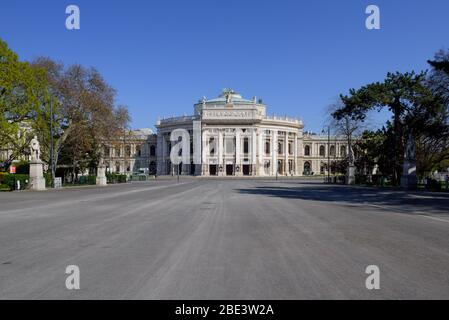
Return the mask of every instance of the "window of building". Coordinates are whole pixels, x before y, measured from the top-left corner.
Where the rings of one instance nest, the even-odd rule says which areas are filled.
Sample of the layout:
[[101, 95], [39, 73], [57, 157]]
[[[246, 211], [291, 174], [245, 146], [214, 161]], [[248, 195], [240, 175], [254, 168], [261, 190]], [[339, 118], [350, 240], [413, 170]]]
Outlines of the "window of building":
[[288, 151], [289, 155], [293, 155], [293, 150], [294, 152], [293, 147], [293, 143], [291, 142], [289, 142], [288, 147]]
[[141, 147], [142, 146], [138, 145], [136, 147], [136, 154], [139, 158], [141, 155]]
[[304, 165], [304, 170], [303, 174], [306, 175], [311, 175], [311, 164], [309, 162], [305, 162]]
[[127, 145], [129, 146], [126, 146], [126, 150], [125, 153], [126, 151], [126, 156], [131, 157], [131, 146]]
[[215, 156], [215, 140], [213, 137], [209, 139], [209, 150], [210, 156]]
[[265, 145], [265, 153], [266, 155], [270, 155], [270, 148], [271, 150], [270, 145], [270, 141], [268, 140], [266, 140]]
[[264, 171], [266, 175], [269, 175], [270, 173], [270, 161], [268, 160], [269, 161], [265, 161], [264, 166]]
[[118, 161], [116, 164], [116, 173], [120, 173], [120, 164]]
[[341, 157], [345, 157], [347, 156], [346, 151], [346, 146], [341, 146], [340, 151], [340, 153]]
[[248, 154], [249, 152], [249, 138], [247, 137], [245, 137], [243, 143], [243, 150], [244, 154]]
[[308, 145], [306, 145], [304, 149], [304, 155], [306, 156], [310, 156], [310, 146]]
[[283, 154], [283, 142], [279, 142], [278, 145], [278, 154], [281, 155]]
[[233, 137], [229, 137], [225, 138], [225, 146], [226, 154], [231, 155], [235, 153], [235, 138]]
[[336, 150], [334, 145], [333, 144], [330, 148], [330, 156], [335, 156], [336, 155], [335, 152]]
[[319, 149], [319, 155], [322, 157], [326, 156], [325, 155], [325, 146], [323, 145], [321, 145]]
[[156, 156], [156, 147], [153, 145], [151, 145], [150, 148], [150, 156], [154, 156], [152, 157]]
[[107, 146], [105, 146], [104, 149], [104, 155], [105, 157], [109, 157], [110, 155], [110, 148]]

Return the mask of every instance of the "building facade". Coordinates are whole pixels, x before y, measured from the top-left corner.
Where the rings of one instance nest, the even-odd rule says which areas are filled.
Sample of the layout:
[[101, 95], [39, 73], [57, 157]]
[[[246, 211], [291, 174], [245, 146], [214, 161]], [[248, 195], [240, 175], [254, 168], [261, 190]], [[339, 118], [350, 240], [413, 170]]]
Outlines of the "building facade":
[[[241, 95], [231, 90], [225, 89], [218, 98], [209, 100], [203, 97], [199, 102], [194, 105], [194, 114], [190, 116], [174, 117], [157, 121], [157, 136], [152, 138], [149, 148], [156, 149], [157, 175], [172, 175], [178, 173], [188, 175], [217, 176], [273, 176], [277, 175], [296, 176], [326, 174], [329, 161], [337, 161], [346, 158], [347, 151], [347, 144], [342, 137], [331, 137], [311, 134], [303, 132], [304, 126], [300, 119], [267, 115], [267, 106], [255, 97], [251, 100], [244, 99]], [[188, 162], [177, 165], [172, 164], [170, 155], [172, 149], [171, 134], [175, 129], [185, 129], [190, 135], [190, 150], [194, 149], [194, 143], [198, 144], [201, 155], [199, 164], [191, 154]], [[198, 141], [194, 141], [195, 137], [199, 137]]]
[[116, 140], [108, 142], [104, 148], [103, 152], [104, 164], [106, 167], [106, 172], [112, 173], [127, 174], [137, 173], [152, 174], [156, 173], [156, 136], [151, 129], [144, 129], [134, 130], [124, 133], [122, 137], [118, 136]]

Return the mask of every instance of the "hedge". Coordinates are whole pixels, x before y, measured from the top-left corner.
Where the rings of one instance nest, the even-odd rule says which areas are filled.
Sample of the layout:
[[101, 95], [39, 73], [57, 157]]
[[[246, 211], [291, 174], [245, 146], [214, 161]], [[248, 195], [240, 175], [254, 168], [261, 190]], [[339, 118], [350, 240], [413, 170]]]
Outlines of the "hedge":
[[16, 182], [20, 180], [20, 189], [22, 190], [26, 189], [27, 186], [29, 182], [29, 176], [25, 174], [11, 174], [2, 172], [1, 174], [0, 172], [0, 181], [1, 189], [6, 189], [6, 186], [10, 190], [14, 190], [16, 186]]
[[127, 176], [125, 175], [114, 173], [106, 173], [107, 183], [111, 184], [120, 183], [126, 183], [127, 181]]

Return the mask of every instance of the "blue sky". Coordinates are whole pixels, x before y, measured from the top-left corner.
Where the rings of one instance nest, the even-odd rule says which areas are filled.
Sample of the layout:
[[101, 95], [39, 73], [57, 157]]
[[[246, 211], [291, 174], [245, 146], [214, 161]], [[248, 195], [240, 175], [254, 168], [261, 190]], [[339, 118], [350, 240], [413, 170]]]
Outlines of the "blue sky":
[[[216, 97], [223, 88], [232, 88], [249, 98], [256, 95], [269, 105], [269, 113], [302, 117], [308, 130], [321, 131], [328, 105], [348, 89], [383, 79], [388, 71], [422, 70], [428, 68], [426, 62], [437, 50], [449, 47], [449, 0], [397, 0], [393, 1], [333, 0], [299, 1], [269, 0], [196, 0], [124, 1], [120, 0], [70, 1], [55, 0], [25, 1], [3, 1], [0, 11], [0, 36], [25, 61], [43, 55], [68, 64], [76, 63], [96, 67], [118, 92], [117, 102], [129, 106], [133, 119], [133, 127], [153, 127], [158, 116], [190, 114], [194, 103], [203, 95], [209, 98]], [[68, 31], [65, 27], [65, 7], [70, 4], [77, 4], [81, 11], [81, 31]], [[379, 5], [381, 12], [381, 30], [368, 31], [365, 27], [365, 8], [370, 4]], [[382, 122], [386, 115], [375, 115], [374, 123]]]

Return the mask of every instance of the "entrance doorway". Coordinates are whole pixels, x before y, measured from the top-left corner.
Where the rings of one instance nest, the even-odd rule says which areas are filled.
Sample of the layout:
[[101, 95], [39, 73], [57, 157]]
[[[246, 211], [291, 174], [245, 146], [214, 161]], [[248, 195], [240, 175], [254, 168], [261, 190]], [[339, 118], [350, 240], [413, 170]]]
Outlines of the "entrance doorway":
[[231, 176], [234, 175], [234, 166], [231, 164], [227, 164], [226, 167], [226, 174], [227, 176]]
[[217, 174], [217, 167], [219, 166], [215, 165], [209, 165], [209, 175], [212, 176], [216, 176]]
[[249, 176], [250, 174], [250, 165], [243, 165], [243, 171], [242, 171], [244, 176]]

